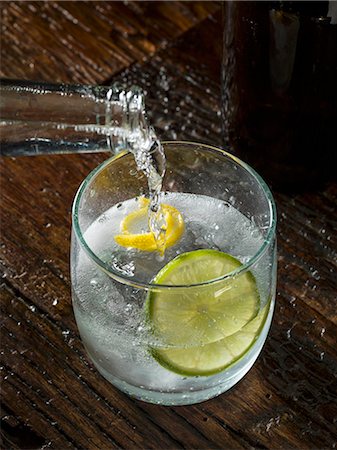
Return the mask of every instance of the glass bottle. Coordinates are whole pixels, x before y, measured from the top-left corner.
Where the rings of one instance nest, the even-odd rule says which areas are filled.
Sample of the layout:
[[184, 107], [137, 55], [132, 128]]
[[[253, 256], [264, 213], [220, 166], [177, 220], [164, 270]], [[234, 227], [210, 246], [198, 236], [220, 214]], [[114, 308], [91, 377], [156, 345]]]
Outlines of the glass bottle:
[[132, 151], [133, 147], [141, 142], [146, 149], [144, 143], [147, 139], [150, 147], [155, 137], [152, 128], [148, 126], [145, 113], [143, 92], [138, 87], [132, 87], [128, 90], [117, 84], [110, 86], [98, 86], [51, 84], [2, 80], [0, 87], [0, 152], [2, 156], [14, 156], [59, 153], [109, 152], [116, 153], [123, 149], [128, 149]]
[[280, 2], [230, 1], [224, 3], [224, 36], [222, 78], [222, 99], [223, 123], [225, 142], [236, 154], [249, 163], [270, 182], [275, 186], [285, 188], [315, 186], [317, 182], [332, 176], [336, 166], [337, 82], [337, 3], [329, 1], [286, 1]]

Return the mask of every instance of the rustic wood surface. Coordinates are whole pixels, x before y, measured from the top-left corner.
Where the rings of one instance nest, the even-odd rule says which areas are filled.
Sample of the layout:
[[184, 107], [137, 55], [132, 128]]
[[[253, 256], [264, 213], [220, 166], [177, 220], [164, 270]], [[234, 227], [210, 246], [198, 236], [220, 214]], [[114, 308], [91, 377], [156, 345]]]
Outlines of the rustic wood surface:
[[[1, 303], [2, 325], [1, 338], [2, 408], [1, 433], [3, 449], [79, 448], [84, 449], [124, 448], [129, 449], [229, 449], [252, 448], [288, 449], [335, 448], [337, 443], [336, 255], [336, 211], [337, 185], [331, 181], [316, 191], [288, 194], [277, 192], [279, 261], [277, 305], [271, 331], [261, 355], [249, 374], [232, 390], [202, 404], [183, 407], [159, 407], [131, 399], [114, 388], [99, 375], [87, 358], [78, 335], [71, 306], [69, 272], [70, 209], [74, 194], [82, 179], [103, 159], [105, 155], [66, 155], [68, 156], [5, 158], [1, 159]], [[221, 14], [219, 2], [1, 2], [1, 77], [69, 82], [100, 83], [118, 80], [138, 82], [147, 92], [147, 102], [153, 122], [163, 138], [191, 139], [221, 145], [219, 105], [220, 93]]]

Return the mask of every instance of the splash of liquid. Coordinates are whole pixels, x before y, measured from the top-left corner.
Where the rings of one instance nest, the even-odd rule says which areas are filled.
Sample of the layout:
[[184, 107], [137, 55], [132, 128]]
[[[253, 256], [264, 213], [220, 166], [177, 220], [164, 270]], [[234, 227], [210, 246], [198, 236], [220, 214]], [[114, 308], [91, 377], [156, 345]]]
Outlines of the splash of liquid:
[[145, 174], [148, 184], [150, 199], [148, 218], [148, 222], [149, 228], [154, 237], [158, 251], [162, 257], [164, 253], [166, 240], [166, 230], [167, 226], [165, 218], [160, 202], [160, 194], [166, 166], [166, 160], [163, 148], [153, 128], [148, 123], [145, 113], [144, 98], [142, 92], [136, 89], [128, 91], [122, 91], [119, 100], [123, 106], [124, 112], [126, 110], [124, 128], [126, 130], [124, 140], [126, 146], [134, 156], [137, 168]]
[[160, 255], [164, 254], [166, 239], [166, 233], [167, 225], [160, 201], [160, 194], [162, 187], [162, 183], [165, 172], [165, 165], [166, 161], [163, 148], [155, 133], [154, 129], [151, 126], [147, 131], [147, 140], [148, 145], [140, 145], [134, 152], [133, 151], [138, 170], [142, 170], [147, 178], [150, 197], [148, 220], [149, 228], [153, 235]]

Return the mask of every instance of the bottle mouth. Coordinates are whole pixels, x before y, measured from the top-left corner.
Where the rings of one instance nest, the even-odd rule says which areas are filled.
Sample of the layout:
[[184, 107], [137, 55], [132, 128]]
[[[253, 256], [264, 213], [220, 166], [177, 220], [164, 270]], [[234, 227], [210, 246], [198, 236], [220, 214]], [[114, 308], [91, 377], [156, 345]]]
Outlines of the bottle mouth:
[[130, 153], [125, 150], [108, 159], [95, 168], [82, 182], [74, 198], [72, 210], [72, 220], [74, 232], [82, 248], [90, 259], [102, 270], [109, 276], [120, 283], [147, 290], [170, 289], [170, 290], [212, 286], [213, 285], [243, 274], [251, 269], [263, 256], [273, 242], [275, 235], [277, 218], [276, 213], [276, 206], [271, 191], [263, 179], [255, 170], [235, 156], [224, 150], [209, 145], [185, 141], [164, 141], [162, 144], [164, 148], [171, 145], [185, 145], [197, 147], [201, 149], [217, 152], [230, 159], [247, 172], [262, 189], [267, 202], [267, 207], [266, 212], [269, 218], [263, 241], [256, 252], [249, 259], [238, 268], [217, 278], [211, 279], [201, 283], [181, 285], [169, 285], [153, 283], [152, 282], [146, 283], [138, 280], [134, 277], [122, 275], [101, 259], [93, 250], [88, 243], [82, 230], [79, 219], [81, 201], [86, 191], [95, 177], [108, 166], [121, 158], [123, 158]]

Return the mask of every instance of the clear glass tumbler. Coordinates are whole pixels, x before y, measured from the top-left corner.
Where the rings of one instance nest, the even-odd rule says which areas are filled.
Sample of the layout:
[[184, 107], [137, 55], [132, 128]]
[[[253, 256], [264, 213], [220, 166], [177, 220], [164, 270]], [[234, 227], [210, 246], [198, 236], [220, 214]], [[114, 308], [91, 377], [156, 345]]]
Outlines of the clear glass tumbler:
[[71, 269], [73, 306], [79, 331], [88, 355], [100, 373], [117, 388], [133, 397], [152, 403], [167, 405], [181, 405], [197, 403], [219, 395], [233, 386], [249, 371], [262, 349], [271, 323], [274, 306], [276, 283], [276, 242], [275, 238], [276, 216], [275, 205], [271, 192], [259, 175], [246, 164], [225, 151], [203, 144], [183, 142], [163, 142], [168, 164], [163, 184], [162, 202], [179, 210], [184, 220], [184, 230], [181, 238], [167, 249], [163, 258], [157, 253], [119, 247], [113, 237], [120, 232], [121, 221], [139, 206], [140, 199], [148, 194], [147, 181], [143, 173], [137, 171], [133, 156], [126, 151], [106, 161], [89, 174], [80, 187], [74, 200], [72, 220]]

